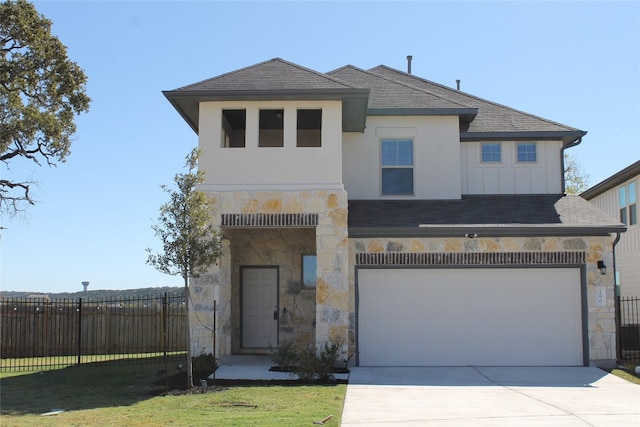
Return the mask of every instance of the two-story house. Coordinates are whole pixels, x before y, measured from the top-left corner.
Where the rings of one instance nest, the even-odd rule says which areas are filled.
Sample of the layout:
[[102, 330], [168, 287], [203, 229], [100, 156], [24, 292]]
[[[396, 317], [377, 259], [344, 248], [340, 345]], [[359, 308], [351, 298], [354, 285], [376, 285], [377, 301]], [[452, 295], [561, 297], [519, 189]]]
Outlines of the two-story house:
[[341, 339], [345, 351], [359, 366], [544, 365], [612, 364], [615, 360], [613, 275], [597, 267], [612, 262], [611, 234], [625, 227], [578, 196], [563, 196], [563, 150], [579, 143], [586, 132], [496, 104], [382, 65], [367, 71], [349, 65], [324, 74], [277, 58], [163, 93], [197, 134], [202, 153], [199, 166], [206, 174], [206, 183], [199, 188], [210, 196], [214, 223], [222, 232], [224, 253], [217, 266], [194, 283], [191, 323], [194, 352], [212, 350], [212, 328], [216, 355], [263, 353], [289, 338], [301, 345], [321, 345]]
[[583, 192], [581, 196], [609, 215], [628, 226], [628, 230], [622, 235], [618, 234], [614, 235], [615, 247], [615, 267], [621, 296], [632, 297], [640, 297], [640, 226], [638, 222], [638, 200], [640, 200], [640, 160], [632, 164]]

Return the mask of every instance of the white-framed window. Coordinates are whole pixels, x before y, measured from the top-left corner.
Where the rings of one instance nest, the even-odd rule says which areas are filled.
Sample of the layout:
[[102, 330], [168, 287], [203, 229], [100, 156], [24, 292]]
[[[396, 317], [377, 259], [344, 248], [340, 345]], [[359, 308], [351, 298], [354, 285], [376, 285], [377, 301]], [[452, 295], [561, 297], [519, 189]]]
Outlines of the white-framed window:
[[626, 225], [634, 225], [638, 224], [637, 211], [637, 201], [636, 184], [635, 181], [627, 184], [619, 188], [619, 203], [620, 221]]
[[481, 146], [481, 161], [484, 163], [499, 163], [502, 161], [501, 156], [501, 143], [483, 143]]
[[413, 167], [414, 169], [413, 143], [413, 139], [383, 139], [381, 143], [381, 191], [382, 195], [414, 195], [414, 190]]
[[536, 143], [517, 143], [517, 162], [537, 162], [537, 156]]

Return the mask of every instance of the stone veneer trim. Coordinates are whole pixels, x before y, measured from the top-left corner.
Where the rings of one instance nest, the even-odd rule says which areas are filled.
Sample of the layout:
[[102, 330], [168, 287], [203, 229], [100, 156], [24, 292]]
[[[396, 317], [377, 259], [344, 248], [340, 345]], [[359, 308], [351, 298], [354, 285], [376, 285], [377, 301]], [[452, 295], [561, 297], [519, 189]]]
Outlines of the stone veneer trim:
[[318, 214], [297, 213], [277, 214], [259, 214], [222, 214], [222, 221], [221, 225], [225, 227], [314, 227], [318, 225]]
[[562, 252], [503, 252], [481, 253], [356, 253], [356, 265], [517, 265], [550, 264], [560, 265], [567, 264], [583, 264], [587, 261], [585, 252], [577, 251], [573, 252], [566, 251]]

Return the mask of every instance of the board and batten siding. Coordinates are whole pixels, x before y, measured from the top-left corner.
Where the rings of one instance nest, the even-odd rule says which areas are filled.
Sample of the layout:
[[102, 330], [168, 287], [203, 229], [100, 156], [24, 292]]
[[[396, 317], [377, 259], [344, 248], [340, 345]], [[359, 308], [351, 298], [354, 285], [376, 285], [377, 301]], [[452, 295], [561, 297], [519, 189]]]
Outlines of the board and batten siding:
[[526, 141], [536, 143], [537, 161], [530, 163], [520, 163], [516, 161], [516, 141], [486, 141], [490, 143], [501, 143], [501, 162], [491, 163], [483, 163], [481, 159], [481, 151], [483, 142], [473, 141], [460, 143], [462, 183], [462, 194], [560, 194], [562, 190], [561, 166], [560, 162], [562, 141]]
[[[622, 296], [640, 296], [640, 224], [628, 226], [627, 231], [621, 234], [621, 237], [615, 248], [616, 258], [616, 269], [619, 278], [620, 290]], [[619, 188], [628, 185], [631, 181], [636, 181], [636, 189], [640, 188], [640, 177], [635, 177], [589, 200], [595, 206], [612, 217], [616, 221], [620, 221], [619, 206]]]

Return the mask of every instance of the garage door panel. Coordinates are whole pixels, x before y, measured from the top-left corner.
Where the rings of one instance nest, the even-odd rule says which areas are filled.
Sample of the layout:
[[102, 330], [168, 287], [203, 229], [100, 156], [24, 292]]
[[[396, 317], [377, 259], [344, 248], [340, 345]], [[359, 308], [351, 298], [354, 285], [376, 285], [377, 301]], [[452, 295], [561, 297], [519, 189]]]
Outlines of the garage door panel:
[[549, 365], [582, 365], [582, 331], [579, 269], [569, 269], [391, 269], [375, 270], [359, 269], [358, 274], [358, 339], [359, 361], [362, 366]]

